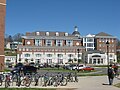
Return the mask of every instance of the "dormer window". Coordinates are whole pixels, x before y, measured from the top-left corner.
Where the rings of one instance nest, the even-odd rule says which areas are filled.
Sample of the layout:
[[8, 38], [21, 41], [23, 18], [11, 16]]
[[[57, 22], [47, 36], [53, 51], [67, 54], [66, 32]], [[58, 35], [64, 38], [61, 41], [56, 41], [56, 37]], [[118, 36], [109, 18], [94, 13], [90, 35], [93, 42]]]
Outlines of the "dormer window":
[[68, 36], [68, 33], [65, 33], [65, 36]]
[[56, 36], [59, 36], [59, 34], [60, 33], [56, 32]]
[[49, 32], [46, 32], [46, 36], [49, 36]]
[[36, 32], [36, 35], [40, 35], [40, 32]]

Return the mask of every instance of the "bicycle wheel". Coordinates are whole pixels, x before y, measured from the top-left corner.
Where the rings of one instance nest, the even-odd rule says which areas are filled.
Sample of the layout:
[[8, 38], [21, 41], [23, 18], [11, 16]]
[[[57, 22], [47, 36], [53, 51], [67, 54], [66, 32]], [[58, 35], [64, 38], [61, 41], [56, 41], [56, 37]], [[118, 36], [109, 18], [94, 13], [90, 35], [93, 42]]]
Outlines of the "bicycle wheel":
[[5, 88], [8, 88], [10, 86], [10, 82], [9, 81], [5, 81]]
[[23, 86], [25, 85], [25, 81], [26, 80], [22, 79], [20, 85]]
[[25, 86], [28, 87], [29, 87], [31, 83], [31, 79], [27, 79], [29, 80], [25, 80]]
[[3, 81], [5, 77], [4, 76], [3, 74], [0, 74], [0, 79]]
[[64, 78], [63, 79], [61, 82], [61, 86], [66, 86], [67, 84], [67, 80], [68, 79]]
[[0, 80], [0, 86], [2, 86], [2, 82], [4, 81]]

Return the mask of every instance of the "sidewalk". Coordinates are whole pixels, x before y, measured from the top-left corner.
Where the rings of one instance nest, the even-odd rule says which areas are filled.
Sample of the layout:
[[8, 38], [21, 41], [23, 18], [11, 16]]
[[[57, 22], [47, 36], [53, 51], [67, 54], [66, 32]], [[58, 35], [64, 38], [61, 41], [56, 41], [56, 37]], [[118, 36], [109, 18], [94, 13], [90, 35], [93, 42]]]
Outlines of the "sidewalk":
[[[104, 84], [108, 84], [108, 81], [107, 76], [88, 76], [84, 77], [79, 77], [79, 81], [80, 82], [76, 83], [71, 84], [73, 83], [68, 84], [67, 88], [68, 87], [71, 88], [69, 87], [74, 88], [78, 88], [75, 90], [120, 90], [120, 88], [118, 88], [114, 86], [106, 85], [102, 85], [104, 82]], [[115, 84], [119, 82], [120, 84], [120, 80], [119, 80], [115, 78], [113, 84]]]
[[[29, 87], [27, 88], [57, 88], [57, 90], [120, 90], [120, 88], [118, 88], [112, 85], [113, 86], [107, 85], [102, 85], [104, 82], [104, 84], [108, 84], [108, 81], [107, 76], [87, 76], [83, 77], [78, 77], [79, 81], [80, 82], [70, 82], [66, 85], [68, 86], [57, 86], [59, 87], [49, 86], [45, 87], [39, 86], [32, 86], [32, 85]], [[120, 83], [120, 80], [119, 80], [115, 78], [113, 84]], [[14, 86], [10, 86], [10, 88], [14, 87], [19, 88], [23, 87], [24, 89], [24, 86], [22, 86], [18, 87], [13, 85]], [[1, 86], [1, 88], [3, 87], [5, 86]]]

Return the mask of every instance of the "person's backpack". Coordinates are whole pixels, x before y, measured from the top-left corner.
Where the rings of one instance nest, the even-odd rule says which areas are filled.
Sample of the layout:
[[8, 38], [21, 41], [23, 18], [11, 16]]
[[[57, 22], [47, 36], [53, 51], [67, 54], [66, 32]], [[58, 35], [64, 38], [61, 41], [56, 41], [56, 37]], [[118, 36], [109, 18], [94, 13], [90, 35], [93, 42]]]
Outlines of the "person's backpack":
[[112, 68], [109, 68], [108, 70], [108, 74], [112, 74], [113, 72]]
[[112, 77], [114, 77], [114, 72], [112, 68], [109, 68], [108, 71], [108, 75]]

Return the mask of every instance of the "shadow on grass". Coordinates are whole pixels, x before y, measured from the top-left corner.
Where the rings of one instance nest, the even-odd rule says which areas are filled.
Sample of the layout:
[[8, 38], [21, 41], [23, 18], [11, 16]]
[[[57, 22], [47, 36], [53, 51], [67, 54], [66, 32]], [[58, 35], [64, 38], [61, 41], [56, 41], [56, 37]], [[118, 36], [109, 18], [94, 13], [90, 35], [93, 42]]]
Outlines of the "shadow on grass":
[[118, 83], [113, 86], [120, 88], [120, 83]]

